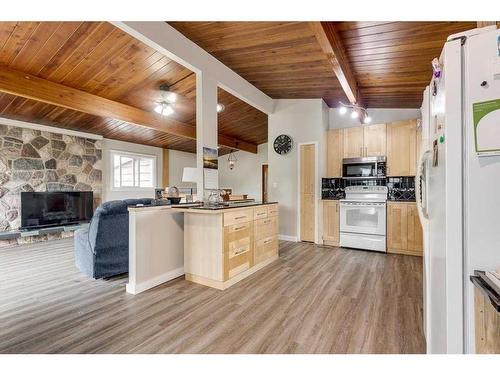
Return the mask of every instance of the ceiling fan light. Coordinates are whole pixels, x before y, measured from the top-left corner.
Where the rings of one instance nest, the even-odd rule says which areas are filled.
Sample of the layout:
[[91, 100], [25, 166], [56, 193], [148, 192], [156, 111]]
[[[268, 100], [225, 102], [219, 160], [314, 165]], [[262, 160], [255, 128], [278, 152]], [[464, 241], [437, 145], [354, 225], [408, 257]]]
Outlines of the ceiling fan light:
[[338, 110], [340, 115], [343, 115], [347, 113], [347, 107], [343, 106], [340, 106]]
[[165, 92], [164, 97], [165, 100], [170, 103], [175, 103], [177, 100], [177, 94], [169, 91], [170, 92]]
[[162, 102], [158, 104], [154, 109], [155, 112], [163, 116], [167, 116], [171, 115], [175, 112], [172, 105], [170, 103], [164, 102]]
[[168, 103], [175, 103], [177, 100], [178, 96], [175, 92], [171, 91], [169, 86], [167, 85], [169, 84], [161, 84], [159, 88], [162, 99], [164, 101]]
[[364, 121], [363, 119], [364, 124], [368, 124], [371, 123], [372, 120], [370, 116], [366, 115], [368, 116], [365, 116]]
[[353, 110], [351, 113], [351, 118], [355, 119], [359, 117], [359, 114], [357, 110]]
[[217, 105], [217, 113], [220, 113], [224, 111], [225, 107], [223, 104], [219, 103]]

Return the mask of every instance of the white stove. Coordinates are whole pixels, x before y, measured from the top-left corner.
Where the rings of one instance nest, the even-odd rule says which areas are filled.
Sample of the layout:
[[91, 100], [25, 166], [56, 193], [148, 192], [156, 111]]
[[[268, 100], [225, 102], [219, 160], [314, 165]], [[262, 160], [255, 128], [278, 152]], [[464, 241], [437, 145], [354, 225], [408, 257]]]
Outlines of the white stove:
[[388, 190], [386, 186], [351, 186], [345, 188], [346, 199], [340, 199], [340, 246], [352, 248], [386, 252], [386, 205]]

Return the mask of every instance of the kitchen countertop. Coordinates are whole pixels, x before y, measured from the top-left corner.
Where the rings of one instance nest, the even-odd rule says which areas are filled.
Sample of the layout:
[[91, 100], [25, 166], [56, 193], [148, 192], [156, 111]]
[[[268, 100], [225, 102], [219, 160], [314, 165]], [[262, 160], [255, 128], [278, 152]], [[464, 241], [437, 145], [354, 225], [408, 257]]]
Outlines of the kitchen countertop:
[[210, 206], [200, 205], [188, 207], [180, 205], [173, 205], [172, 207], [175, 211], [189, 213], [189, 212], [198, 213], [220, 213], [224, 211], [235, 209], [241, 209], [258, 206], [267, 205], [277, 204], [279, 202], [257, 202], [253, 201], [255, 202], [237, 203], [221, 206], [215, 206], [217, 207]]
[[386, 201], [390, 202], [405, 203], [403, 202], [412, 203], [416, 203], [416, 200], [399, 199], [389, 199]]

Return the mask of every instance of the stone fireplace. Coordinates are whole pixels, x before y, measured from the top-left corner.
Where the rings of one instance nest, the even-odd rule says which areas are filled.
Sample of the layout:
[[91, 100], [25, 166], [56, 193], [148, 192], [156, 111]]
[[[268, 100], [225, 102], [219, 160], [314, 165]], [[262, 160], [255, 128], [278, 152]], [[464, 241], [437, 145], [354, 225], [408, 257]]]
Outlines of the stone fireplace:
[[[102, 154], [101, 141], [97, 140], [12, 126], [0, 125], [0, 231], [5, 231], [18, 229], [21, 221], [20, 214], [20, 191], [94, 191], [94, 207], [100, 203], [102, 194]], [[36, 236], [36, 238], [27, 237], [18, 239], [17, 242], [30, 242], [49, 239], [45, 236]]]

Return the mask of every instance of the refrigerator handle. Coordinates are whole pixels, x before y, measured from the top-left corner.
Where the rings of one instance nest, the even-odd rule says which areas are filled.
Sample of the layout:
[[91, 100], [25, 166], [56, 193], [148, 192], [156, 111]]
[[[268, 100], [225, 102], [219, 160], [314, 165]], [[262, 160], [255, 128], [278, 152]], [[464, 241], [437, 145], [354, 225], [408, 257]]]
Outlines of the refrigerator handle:
[[[419, 162], [417, 166], [415, 181], [415, 188], [417, 208], [418, 214], [421, 222], [428, 219], [427, 200], [426, 198], [424, 203], [423, 199], [427, 194], [426, 188], [427, 170], [427, 161], [431, 151], [425, 151], [420, 157]], [[421, 190], [421, 186], [425, 190], [423, 191]]]

